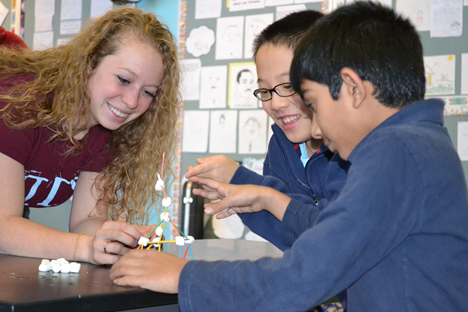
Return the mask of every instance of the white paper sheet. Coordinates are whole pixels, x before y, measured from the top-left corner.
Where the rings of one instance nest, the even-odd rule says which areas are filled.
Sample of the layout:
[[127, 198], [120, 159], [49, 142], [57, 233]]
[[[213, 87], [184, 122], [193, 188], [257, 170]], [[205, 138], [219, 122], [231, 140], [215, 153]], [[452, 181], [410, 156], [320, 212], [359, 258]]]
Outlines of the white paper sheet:
[[244, 16], [237, 16], [233, 17], [226, 17], [217, 19], [216, 39], [216, 49], [215, 58], [216, 60], [233, 59], [241, 59], [243, 56], [243, 34]]
[[238, 117], [237, 119], [238, 112], [235, 110], [211, 110], [210, 127], [209, 152], [212, 153], [236, 153], [237, 136], [236, 134]]
[[274, 17], [272, 13], [267, 14], [251, 15], [246, 16], [245, 24], [244, 47], [244, 59], [251, 59], [253, 54], [252, 47], [253, 49], [253, 42], [255, 38], [260, 32], [274, 21]]
[[217, 18], [221, 16], [222, 5], [222, 1], [220, 0], [196, 0], [195, 7], [195, 19]]
[[180, 65], [182, 78], [181, 83], [180, 90], [183, 100], [198, 100], [199, 98], [200, 77], [200, 73], [201, 63], [200, 59], [188, 59], [180, 61]]
[[207, 54], [210, 52], [211, 48], [215, 41], [215, 35], [213, 30], [204, 25], [200, 26], [191, 30], [188, 37], [186, 41], [186, 47], [187, 51], [195, 57], [199, 57]]
[[426, 96], [435, 95], [451, 94], [455, 94], [455, 55], [441, 55], [435, 56], [424, 57], [425, 68], [426, 82]]
[[109, 0], [92, 0], [91, 3], [91, 18], [99, 17], [103, 15], [113, 7], [113, 3]]
[[431, 5], [431, 38], [438, 37], [457, 37], [461, 36], [463, 27], [463, 5], [462, 0], [432, 0]]
[[311, 3], [318, 2], [322, 2], [322, 0], [295, 0], [294, 2], [295, 4], [304, 3]]
[[[389, 7], [392, 7], [392, 0], [369, 0], [367, 1], [373, 2], [377, 2]], [[351, 3], [356, 2], [356, 0], [346, 0], [346, 4], [350, 4]]]
[[243, 111], [239, 111], [239, 131], [238, 140], [239, 144], [238, 151], [239, 154], [262, 154], [266, 153], [267, 146], [266, 143], [267, 121], [267, 114], [262, 110], [245, 110]]
[[468, 122], [458, 122], [458, 131], [457, 138], [458, 136], [457, 142], [458, 140], [457, 148], [459, 156], [462, 161], [468, 161]]
[[60, 35], [68, 35], [77, 34], [81, 29], [81, 19], [79, 20], [69, 20], [61, 21], [60, 28]]
[[53, 29], [53, 16], [55, 15], [44, 15], [40, 16], [36, 16], [35, 19], [35, 26], [34, 31], [37, 32], [52, 31]]
[[207, 152], [208, 140], [209, 118], [209, 111], [191, 110], [185, 110], [184, 113], [183, 127], [182, 148], [182, 152], [192, 152], [205, 153]]
[[82, 17], [82, 0], [62, 0], [61, 3], [61, 20], [74, 20], [81, 19]]
[[227, 88], [227, 66], [222, 65], [220, 66], [209, 66], [201, 68], [200, 95], [199, 109], [214, 108], [226, 108]]
[[9, 12], [9, 10], [0, 0], [0, 25], [2, 25], [5, 19]]
[[231, 63], [229, 67], [229, 79], [228, 104], [230, 108], [258, 108], [258, 101], [253, 94], [254, 90], [257, 88], [257, 77], [255, 64], [252, 62], [248, 62], [244, 63]]
[[398, 12], [407, 18], [409, 18], [418, 31], [426, 31], [430, 30], [430, 21], [431, 23], [430, 14], [430, 0], [398, 0], [396, 3], [396, 11]]
[[265, 0], [265, 6], [273, 6], [284, 5], [293, 4], [294, 2], [294, 0]]
[[468, 96], [468, 53], [462, 53], [461, 56], [462, 59], [461, 64], [461, 94], [467, 94]]
[[245, 10], [260, 9], [265, 7], [265, 0], [230, 0], [230, 4], [229, 8], [230, 12], [243, 11]]
[[33, 50], [42, 50], [53, 47], [53, 38], [54, 40], [53, 32], [40, 32], [38, 33], [34, 33], [33, 40]]
[[55, 0], [36, 0], [35, 3], [35, 16], [41, 16], [54, 14], [55, 10]]
[[295, 5], [283, 6], [278, 6], [276, 9], [276, 20], [279, 20], [288, 15], [292, 13], [302, 11], [307, 9], [305, 5], [306, 4], [299, 4]]

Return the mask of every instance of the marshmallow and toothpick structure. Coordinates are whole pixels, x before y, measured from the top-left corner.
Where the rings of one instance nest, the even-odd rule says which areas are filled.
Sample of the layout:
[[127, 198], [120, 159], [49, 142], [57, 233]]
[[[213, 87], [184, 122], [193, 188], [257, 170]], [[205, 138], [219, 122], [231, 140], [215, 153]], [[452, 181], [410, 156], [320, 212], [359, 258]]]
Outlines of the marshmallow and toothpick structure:
[[[155, 186], [155, 190], [159, 192], [163, 192], [164, 197], [162, 200], [162, 206], [166, 209], [160, 216], [160, 221], [152, 231], [145, 237], [141, 237], [138, 243], [140, 245], [139, 249], [149, 249], [153, 247], [155, 250], [157, 247], [159, 252], [161, 249], [161, 244], [168, 243], [174, 243], [180, 247], [179, 252], [179, 258], [182, 258], [182, 248], [186, 243], [187, 247], [185, 253], [183, 257], [184, 258], [189, 250], [193, 261], [193, 254], [190, 245], [195, 239], [191, 236], [186, 236], [174, 223], [168, 211], [172, 203], [172, 199], [168, 197], [165, 191], [165, 184], [163, 180], [164, 174], [164, 169], [165, 153], [163, 153], [162, 170], [161, 175], [158, 174], [158, 178], [157, 182]], [[167, 222], [170, 222], [176, 231], [178, 235], [174, 240], [161, 240]], [[153, 240], [155, 241], [150, 241], [149, 237], [153, 234], [154, 231], [157, 237]]]

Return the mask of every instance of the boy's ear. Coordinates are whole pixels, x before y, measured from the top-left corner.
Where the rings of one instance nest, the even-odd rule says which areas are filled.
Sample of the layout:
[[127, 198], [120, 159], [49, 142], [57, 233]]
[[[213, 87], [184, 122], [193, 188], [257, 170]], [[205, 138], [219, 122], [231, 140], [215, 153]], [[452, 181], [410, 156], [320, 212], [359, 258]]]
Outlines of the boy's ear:
[[365, 99], [367, 95], [367, 90], [364, 85], [363, 81], [355, 71], [346, 67], [341, 70], [341, 77], [343, 81], [343, 87], [344, 87], [343, 91], [353, 98], [353, 108], [359, 108], [359, 107]]

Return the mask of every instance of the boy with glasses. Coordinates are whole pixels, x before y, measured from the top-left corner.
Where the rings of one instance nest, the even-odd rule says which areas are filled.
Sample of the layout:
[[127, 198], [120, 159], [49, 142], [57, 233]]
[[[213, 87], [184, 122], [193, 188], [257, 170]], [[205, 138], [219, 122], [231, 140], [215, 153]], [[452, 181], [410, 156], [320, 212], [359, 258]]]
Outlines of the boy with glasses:
[[[210, 178], [221, 182], [235, 184], [254, 184], [272, 187], [284, 193], [293, 194], [295, 198], [308, 205], [317, 214], [326, 205], [325, 201], [318, 203], [322, 199], [332, 199], [339, 191], [346, 178], [346, 172], [348, 164], [330, 152], [323, 142], [314, 125], [313, 112], [303, 102], [301, 98], [293, 89], [289, 80], [289, 72], [294, 50], [300, 40], [314, 22], [323, 16], [317, 11], [307, 10], [290, 14], [265, 28], [255, 39], [253, 48], [257, 71], [259, 88], [254, 91], [252, 95], [261, 101], [264, 110], [274, 121], [273, 130], [263, 168], [263, 176], [241, 166], [226, 156], [220, 155], [197, 159], [198, 166], [188, 168], [186, 177], [191, 180], [201, 177]], [[254, 213], [242, 213], [238, 215], [252, 231], [266, 239], [282, 250], [290, 248], [290, 244], [284, 244], [281, 235], [281, 222], [266, 210]], [[234, 208], [220, 214], [217, 218], [224, 218], [236, 212]]]

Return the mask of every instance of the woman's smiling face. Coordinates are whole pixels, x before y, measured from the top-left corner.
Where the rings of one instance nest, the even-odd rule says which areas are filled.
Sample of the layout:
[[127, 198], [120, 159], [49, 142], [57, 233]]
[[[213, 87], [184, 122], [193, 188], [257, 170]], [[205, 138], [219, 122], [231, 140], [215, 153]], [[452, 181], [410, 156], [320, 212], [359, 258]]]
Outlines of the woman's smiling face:
[[151, 104], [164, 76], [164, 69], [161, 52], [141, 40], [125, 37], [115, 54], [105, 56], [91, 74], [88, 83], [90, 95], [90, 116], [91, 126], [100, 125], [110, 130], [115, 130], [139, 117], [146, 112]]

